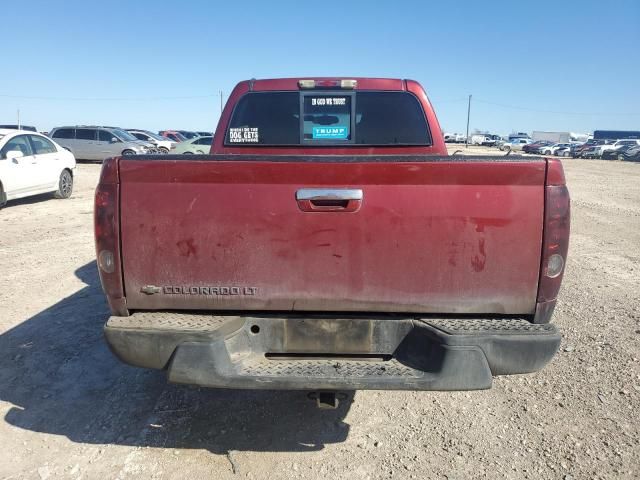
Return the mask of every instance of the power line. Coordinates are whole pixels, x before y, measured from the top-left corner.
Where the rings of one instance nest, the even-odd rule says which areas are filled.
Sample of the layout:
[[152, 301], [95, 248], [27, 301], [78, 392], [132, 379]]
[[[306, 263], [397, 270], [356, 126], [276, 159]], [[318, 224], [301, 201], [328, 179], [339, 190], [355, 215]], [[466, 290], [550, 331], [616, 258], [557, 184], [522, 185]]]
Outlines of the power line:
[[558, 111], [548, 110], [531, 108], [527, 107], [516, 106], [493, 102], [483, 100], [475, 99], [476, 102], [478, 102], [490, 105], [519, 110], [536, 112], [539, 113], [558, 114], [565, 115], [590, 116], [602, 116], [606, 115], [615, 116], [636, 116], [640, 115], [640, 112], [628, 113], [630, 112], [620, 113], [615, 112], [597, 113], [576, 112]]
[[444, 100], [434, 99], [430, 97], [430, 100], [434, 103], [439, 103], [437, 104], [446, 103], [465, 102], [467, 101], [467, 97], [458, 98], [454, 99], [448, 99]]

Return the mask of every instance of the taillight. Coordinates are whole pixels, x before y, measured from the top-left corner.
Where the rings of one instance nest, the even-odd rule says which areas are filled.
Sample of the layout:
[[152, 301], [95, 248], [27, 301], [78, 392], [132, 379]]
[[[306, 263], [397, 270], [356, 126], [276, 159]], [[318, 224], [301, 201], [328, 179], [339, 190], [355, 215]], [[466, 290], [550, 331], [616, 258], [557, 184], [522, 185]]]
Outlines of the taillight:
[[547, 178], [545, 190], [545, 206], [542, 259], [537, 302], [542, 303], [554, 301], [557, 297], [560, 288], [567, 256], [570, 228], [570, 198], [565, 182], [562, 164], [557, 160], [548, 160]]
[[119, 241], [119, 223], [118, 200], [119, 194], [118, 171], [118, 159], [111, 158], [104, 161], [99, 183], [96, 189], [95, 198], [94, 218], [96, 253], [98, 268], [102, 285], [113, 314], [127, 315], [122, 277]]

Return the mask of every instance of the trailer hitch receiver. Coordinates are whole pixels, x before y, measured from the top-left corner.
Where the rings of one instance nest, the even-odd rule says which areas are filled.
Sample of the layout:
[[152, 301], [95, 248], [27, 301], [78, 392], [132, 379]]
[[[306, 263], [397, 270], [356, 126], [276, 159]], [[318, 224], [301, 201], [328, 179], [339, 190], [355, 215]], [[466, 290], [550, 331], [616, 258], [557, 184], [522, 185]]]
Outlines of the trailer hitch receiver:
[[318, 392], [311, 392], [308, 394], [308, 398], [316, 401], [317, 407], [321, 409], [338, 409], [339, 401], [346, 398], [346, 394], [330, 391], [320, 391]]

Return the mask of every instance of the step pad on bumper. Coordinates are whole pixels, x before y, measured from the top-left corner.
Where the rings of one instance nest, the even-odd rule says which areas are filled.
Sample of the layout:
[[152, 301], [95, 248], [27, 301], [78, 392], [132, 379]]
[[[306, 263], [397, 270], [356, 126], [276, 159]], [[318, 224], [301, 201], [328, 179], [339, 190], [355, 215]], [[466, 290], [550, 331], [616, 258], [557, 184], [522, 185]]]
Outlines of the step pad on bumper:
[[366, 361], [337, 359], [333, 360], [275, 360], [263, 359], [241, 365], [240, 372], [245, 375], [264, 377], [276, 377], [280, 376], [297, 377], [332, 378], [357, 377], [402, 377], [415, 378], [423, 376], [423, 372], [404, 365], [394, 358], [388, 361]]
[[550, 324], [534, 324], [523, 318], [447, 318], [443, 319], [423, 319], [422, 321], [439, 329], [451, 335], [473, 335], [478, 333], [489, 334], [506, 334], [529, 333], [551, 333], [555, 332], [555, 327]]
[[110, 317], [108, 325], [113, 328], [139, 329], [144, 330], [154, 329], [165, 330], [190, 331], [215, 331], [230, 320], [231, 316], [204, 314], [169, 312], [137, 312], [127, 317]]

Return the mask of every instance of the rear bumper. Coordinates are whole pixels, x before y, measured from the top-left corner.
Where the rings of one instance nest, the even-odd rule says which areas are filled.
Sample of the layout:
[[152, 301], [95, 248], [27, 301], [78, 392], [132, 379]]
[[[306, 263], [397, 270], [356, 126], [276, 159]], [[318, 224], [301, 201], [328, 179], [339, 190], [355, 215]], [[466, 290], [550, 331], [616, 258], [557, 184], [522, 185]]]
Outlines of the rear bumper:
[[536, 372], [549, 362], [559, 347], [561, 337], [553, 325], [532, 323], [520, 318], [390, 318], [287, 316], [222, 316], [166, 312], [145, 312], [126, 317], [111, 317], [105, 327], [105, 334], [112, 351], [124, 362], [141, 367], [167, 369], [169, 381], [212, 387], [263, 389], [353, 390], [358, 389], [432, 390], [470, 390], [491, 388], [492, 376]]

